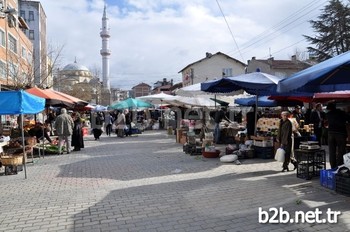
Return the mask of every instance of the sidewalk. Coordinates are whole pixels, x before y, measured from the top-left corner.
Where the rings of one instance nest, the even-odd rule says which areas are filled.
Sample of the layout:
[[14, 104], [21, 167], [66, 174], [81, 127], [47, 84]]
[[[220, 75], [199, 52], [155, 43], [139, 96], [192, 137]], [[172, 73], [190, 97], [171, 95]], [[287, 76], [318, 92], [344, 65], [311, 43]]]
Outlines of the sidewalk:
[[[166, 131], [147, 131], [136, 137], [118, 138], [114, 135], [110, 137], [103, 135], [99, 141], [95, 141], [91, 135], [85, 137], [85, 147], [82, 151], [60, 156], [48, 155], [27, 166], [28, 179], [24, 179], [24, 172], [10, 176], [0, 176], [0, 226], [0, 231], [143, 231], [295, 231], [350, 231], [350, 222], [349, 197], [343, 196], [321, 186], [317, 177], [309, 181], [297, 178], [295, 171], [281, 173], [281, 164], [273, 160], [253, 159], [241, 160], [241, 165], [219, 163], [219, 159], [207, 159], [200, 156], [190, 156], [182, 152], [182, 145], [175, 143], [175, 136], [166, 135]], [[258, 223], [260, 206], [264, 212], [273, 207], [282, 208], [294, 219], [294, 212], [315, 212], [317, 207], [322, 214], [321, 219], [325, 218], [327, 209], [341, 212], [337, 223]], [[274, 212], [270, 211], [268, 216], [272, 217]]]

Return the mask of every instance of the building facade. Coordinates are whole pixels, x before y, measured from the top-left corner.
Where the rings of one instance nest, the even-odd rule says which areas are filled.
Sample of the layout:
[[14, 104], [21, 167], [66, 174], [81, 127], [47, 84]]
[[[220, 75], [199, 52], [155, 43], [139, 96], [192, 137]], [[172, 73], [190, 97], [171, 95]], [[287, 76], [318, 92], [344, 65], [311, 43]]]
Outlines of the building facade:
[[223, 77], [234, 76], [245, 73], [246, 64], [242, 63], [242, 62], [231, 57], [223, 53], [219, 52], [212, 54], [207, 52], [205, 58], [201, 59], [186, 66], [186, 67], [179, 71], [182, 75], [182, 82], [184, 87], [190, 85], [203, 82], [207, 80], [217, 79]]
[[52, 73], [48, 71], [47, 43], [46, 20], [46, 15], [40, 1], [23, 0], [19, 0], [19, 14], [25, 21], [28, 25], [29, 29], [25, 31], [26, 36], [32, 41], [33, 45], [33, 58], [34, 64], [33, 68], [34, 84], [38, 86], [45, 87], [51, 87], [53, 83]]
[[261, 59], [257, 59], [253, 56], [251, 60], [248, 60], [247, 71], [247, 73], [255, 72], [258, 71], [266, 73], [280, 77], [286, 77], [291, 75], [297, 72], [307, 68], [311, 66], [310, 64], [297, 60], [295, 55], [291, 57], [291, 60], [276, 60], [272, 57], [268, 59], [265, 60]]
[[24, 32], [28, 31], [28, 26], [23, 19], [17, 16], [17, 13], [19, 8], [16, 0], [9, 0], [5, 1], [0, 1], [2, 4], [2, 9], [0, 13], [0, 81], [1, 89], [19, 89], [32, 84], [33, 82], [32, 74], [33, 66], [33, 44], [27, 37]]
[[136, 98], [137, 97], [145, 96], [150, 95], [151, 91], [151, 86], [145, 83], [141, 83], [133, 87], [132, 88], [132, 97]]

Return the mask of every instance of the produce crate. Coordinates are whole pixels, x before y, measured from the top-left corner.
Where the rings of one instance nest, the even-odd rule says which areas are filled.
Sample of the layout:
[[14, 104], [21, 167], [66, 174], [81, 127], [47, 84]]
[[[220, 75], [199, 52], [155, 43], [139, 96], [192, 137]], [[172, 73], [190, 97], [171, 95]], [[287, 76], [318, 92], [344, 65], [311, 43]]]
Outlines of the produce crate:
[[320, 184], [325, 187], [330, 189], [335, 190], [335, 171], [338, 169], [329, 169], [327, 170], [324, 169], [320, 170]]
[[1, 160], [2, 165], [7, 166], [13, 166], [22, 165], [23, 163], [23, 155], [3, 155], [0, 160]]
[[258, 158], [265, 159], [273, 159], [274, 157], [274, 147], [267, 147], [253, 146], [255, 152], [255, 156]]
[[350, 196], [350, 177], [347, 177], [339, 175], [335, 175], [335, 190], [336, 192], [346, 196]]

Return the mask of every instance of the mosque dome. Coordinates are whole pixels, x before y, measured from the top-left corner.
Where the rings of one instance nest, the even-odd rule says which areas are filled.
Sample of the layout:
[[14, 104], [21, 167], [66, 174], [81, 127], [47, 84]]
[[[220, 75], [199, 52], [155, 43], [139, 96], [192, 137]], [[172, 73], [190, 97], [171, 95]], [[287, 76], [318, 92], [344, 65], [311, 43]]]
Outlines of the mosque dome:
[[66, 71], [89, 71], [89, 69], [83, 65], [79, 64], [76, 62], [69, 64], [64, 67], [63, 70]]

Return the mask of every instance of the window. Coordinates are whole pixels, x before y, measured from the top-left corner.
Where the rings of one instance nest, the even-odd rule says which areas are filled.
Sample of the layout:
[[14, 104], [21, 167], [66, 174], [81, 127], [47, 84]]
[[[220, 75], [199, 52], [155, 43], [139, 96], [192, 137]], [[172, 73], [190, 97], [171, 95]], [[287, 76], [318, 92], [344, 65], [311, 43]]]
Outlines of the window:
[[28, 55], [27, 60], [29, 63], [32, 63], [32, 52], [31, 54], [28, 50], [28, 54], [27, 52]]
[[22, 47], [22, 58], [27, 59], [27, 51], [25, 47]]
[[9, 49], [15, 53], [17, 53], [17, 41], [13, 36], [9, 34], [8, 37], [9, 37], [8, 39], [9, 45]]
[[34, 12], [33, 11], [29, 11], [29, 15], [28, 20], [30, 21], [34, 21]]
[[5, 47], [6, 46], [5, 43], [5, 35], [4, 31], [0, 30], [0, 44]]
[[228, 77], [232, 76], [232, 68], [223, 68], [222, 71], [222, 77]]
[[5, 61], [4, 63], [1, 59], [0, 61], [0, 78], [2, 78], [6, 79], [6, 66]]
[[22, 9], [20, 12], [20, 17], [21, 17], [25, 20], [26, 20], [25, 13], [24, 9], [23, 11]]
[[9, 64], [9, 75], [8, 73], [9, 77], [12, 77], [10, 78], [15, 79], [16, 76], [17, 78], [17, 73], [18, 67], [17, 65], [11, 62]]
[[29, 39], [34, 40], [34, 30], [29, 30]]

